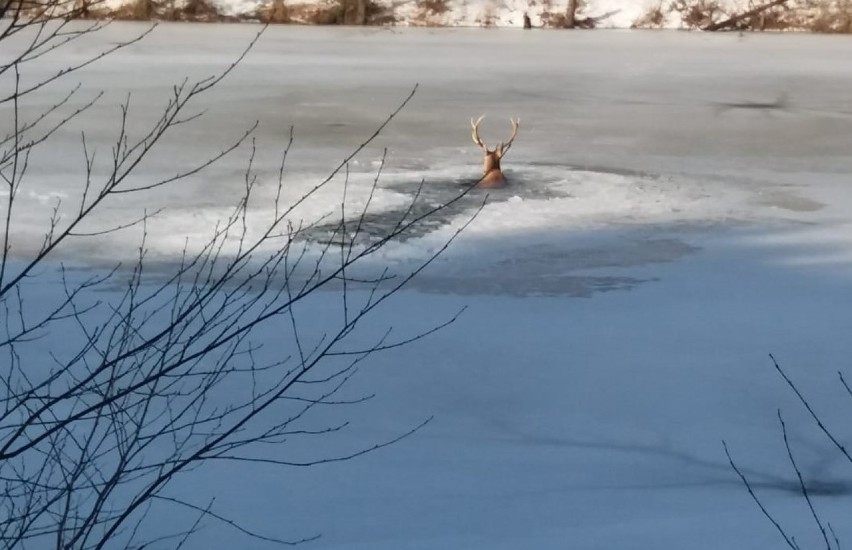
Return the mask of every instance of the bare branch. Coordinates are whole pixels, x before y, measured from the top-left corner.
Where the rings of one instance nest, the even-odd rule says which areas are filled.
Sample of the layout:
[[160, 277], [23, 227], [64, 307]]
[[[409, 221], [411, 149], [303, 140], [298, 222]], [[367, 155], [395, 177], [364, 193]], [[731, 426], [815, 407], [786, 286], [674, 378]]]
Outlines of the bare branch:
[[763, 514], [773, 525], [785, 541], [788, 547], [794, 550], [801, 550], [794, 540], [784, 530], [775, 518], [770, 514], [756, 494], [747, 478], [737, 466], [730, 454], [726, 442], [722, 441], [723, 447], [731, 467], [742, 481], [752, 499], [756, 503]]

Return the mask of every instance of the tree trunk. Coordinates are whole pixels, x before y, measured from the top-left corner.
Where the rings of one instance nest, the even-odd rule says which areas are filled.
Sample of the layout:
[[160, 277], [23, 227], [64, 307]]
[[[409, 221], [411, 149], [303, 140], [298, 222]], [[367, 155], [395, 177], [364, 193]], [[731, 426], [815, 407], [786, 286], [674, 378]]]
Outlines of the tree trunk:
[[287, 7], [284, 0], [273, 0], [273, 2], [268, 19], [269, 22], [278, 23], [285, 23], [289, 22], [289, 16]]
[[578, 8], [578, 0], [569, 0], [566, 15], [565, 24], [565, 28], [574, 28], [576, 24], [576, 12]]
[[355, 18], [355, 23], [358, 25], [366, 25], [367, 21], [367, 15], [366, 4], [367, 0], [357, 0], [357, 4]]

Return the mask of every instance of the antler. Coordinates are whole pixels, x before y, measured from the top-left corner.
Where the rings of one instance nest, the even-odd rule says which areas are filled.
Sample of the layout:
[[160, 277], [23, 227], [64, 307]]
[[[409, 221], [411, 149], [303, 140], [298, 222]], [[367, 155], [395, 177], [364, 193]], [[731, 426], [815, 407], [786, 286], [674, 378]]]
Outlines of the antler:
[[501, 143], [500, 150], [500, 155], [501, 157], [508, 151], [512, 144], [517, 134], [518, 129], [520, 120], [519, 118], [510, 118], [512, 126], [512, 134], [509, 140], [505, 144]]
[[475, 144], [479, 146], [487, 152], [487, 147], [480, 137], [478, 131], [478, 126], [481, 121], [485, 115], [481, 115], [475, 122], [471, 117], [472, 133], [472, 138]]

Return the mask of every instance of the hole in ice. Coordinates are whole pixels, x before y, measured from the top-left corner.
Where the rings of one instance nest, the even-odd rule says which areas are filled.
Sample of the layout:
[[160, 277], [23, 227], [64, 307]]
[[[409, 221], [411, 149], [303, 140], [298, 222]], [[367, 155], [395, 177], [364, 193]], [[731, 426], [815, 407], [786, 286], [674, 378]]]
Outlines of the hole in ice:
[[[400, 241], [418, 238], [461, 217], [470, 216], [486, 199], [489, 204], [533, 200], [547, 200], [572, 196], [564, 189], [555, 188], [553, 184], [565, 180], [554, 173], [543, 173], [539, 170], [508, 169], [505, 173], [509, 183], [506, 187], [497, 189], [471, 189], [479, 180], [475, 177], [448, 178], [444, 177], [432, 177], [419, 171], [408, 176], [404, 174], [394, 174], [393, 181], [381, 187], [410, 197], [406, 205], [400, 208], [366, 213], [359, 222], [357, 216], [346, 220], [346, 234], [341, 233], [339, 219], [310, 228], [303, 235], [310, 240], [325, 244], [347, 242], [353, 237], [351, 233], [360, 228], [356, 240], [366, 243], [380, 239], [400, 224], [404, 224], [425, 216], [423, 220], [413, 225], [399, 237]], [[440, 206], [444, 207], [428, 216], [432, 210]], [[569, 172], [570, 168], [564, 167], [564, 171]]]

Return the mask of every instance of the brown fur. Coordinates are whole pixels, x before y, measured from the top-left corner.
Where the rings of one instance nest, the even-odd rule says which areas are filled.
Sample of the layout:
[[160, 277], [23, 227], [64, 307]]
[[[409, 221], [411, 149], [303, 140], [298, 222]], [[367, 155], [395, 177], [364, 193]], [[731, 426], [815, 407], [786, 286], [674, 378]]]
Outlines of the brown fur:
[[500, 168], [500, 158], [496, 151], [485, 151], [483, 171], [483, 177], [476, 186], [480, 188], [498, 188], [506, 185], [506, 180]]

